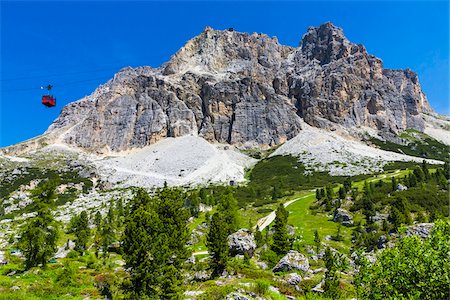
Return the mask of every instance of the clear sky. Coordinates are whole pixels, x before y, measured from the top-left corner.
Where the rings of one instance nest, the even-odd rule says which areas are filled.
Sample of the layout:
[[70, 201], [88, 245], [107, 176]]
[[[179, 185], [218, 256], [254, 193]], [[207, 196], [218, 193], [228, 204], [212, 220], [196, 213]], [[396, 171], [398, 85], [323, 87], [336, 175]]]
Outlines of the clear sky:
[[[382, 59], [386, 68], [409, 68], [417, 72], [424, 91], [434, 109], [440, 113], [449, 114], [449, 1], [433, 1], [411, 2], [407, 1], [291, 2], [153, 2], [149, 1], [131, 2], [104, 1], [100, 2], [83, 1], [75, 2], [36, 2], [2, 1], [0, 2], [1, 14], [1, 49], [0, 148], [42, 134], [58, 115], [64, 105], [91, 93], [98, 85], [105, 82], [122, 67], [148, 65], [156, 67], [166, 61], [189, 39], [200, 33], [207, 25], [217, 29], [232, 27], [242, 32], [261, 32], [277, 37], [282, 44], [297, 46], [308, 26], [316, 26], [329, 21], [342, 28], [351, 42], [364, 44], [369, 52]], [[40, 104], [40, 87], [52, 83], [59, 106], [49, 109]]]

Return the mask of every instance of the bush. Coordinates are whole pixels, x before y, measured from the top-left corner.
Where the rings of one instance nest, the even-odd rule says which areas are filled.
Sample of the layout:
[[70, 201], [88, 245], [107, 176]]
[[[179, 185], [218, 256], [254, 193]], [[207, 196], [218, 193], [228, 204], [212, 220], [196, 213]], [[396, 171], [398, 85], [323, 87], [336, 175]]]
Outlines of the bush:
[[396, 247], [385, 249], [378, 257], [377, 261], [371, 266], [365, 258], [360, 260], [360, 271], [354, 280], [356, 285], [359, 298], [366, 299], [390, 299], [394, 298], [399, 299], [449, 299], [450, 295], [448, 287], [450, 286], [450, 259], [448, 255], [450, 251], [450, 221], [440, 221], [435, 224], [434, 230], [426, 240], [422, 240], [417, 236], [408, 236], [402, 239]]
[[259, 279], [257, 280], [255, 280], [253, 287], [253, 292], [260, 296], [265, 296], [269, 290], [270, 284], [271, 283], [265, 280]]

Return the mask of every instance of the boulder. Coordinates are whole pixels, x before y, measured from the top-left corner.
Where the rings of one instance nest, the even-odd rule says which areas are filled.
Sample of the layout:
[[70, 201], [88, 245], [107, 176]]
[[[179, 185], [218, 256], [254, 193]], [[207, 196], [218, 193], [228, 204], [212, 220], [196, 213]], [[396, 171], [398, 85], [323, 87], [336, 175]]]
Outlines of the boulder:
[[280, 272], [294, 270], [301, 270], [305, 272], [309, 271], [309, 262], [307, 257], [297, 251], [293, 250], [291, 250], [283, 257], [273, 269], [273, 272]]
[[234, 256], [237, 255], [243, 255], [247, 254], [249, 257], [253, 256], [254, 251], [256, 248], [256, 243], [253, 235], [250, 230], [245, 229], [241, 229], [236, 232], [228, 236], [228, 243], [230, 255]]
[[396, 189], [396, 191], [403, 191], [408, 189], [408, 188], [400, 183], [398, 183]]
[[287, 283], [291, 285], [297, 285], [301, 282], [302, 278], [299, 274], [295, 273], [291, 273], [287, 275]]
[[343, 209], [339, 208], [335, 211], [333, 219], [334, 222], [342, 222], [342, 224], [347, 225], [353, 225], [353, 221], [352, 218], [353, 218], [349, 212]]

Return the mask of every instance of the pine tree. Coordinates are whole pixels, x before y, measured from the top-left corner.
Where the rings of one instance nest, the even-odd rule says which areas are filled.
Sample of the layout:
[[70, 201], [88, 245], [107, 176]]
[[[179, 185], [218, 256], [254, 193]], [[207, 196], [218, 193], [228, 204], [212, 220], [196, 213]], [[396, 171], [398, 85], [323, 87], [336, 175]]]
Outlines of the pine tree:
[[316, 200], [320, 200], [321, 198], [321, 194], [320, 189], [316, 189]]
[[53, 203], [56, 196], [55, 190], [57, 182], [48, 180], [34, 190], [32, 194], [35, 199], [37, 215], [35, 217], [28, 219], [21, 229], [20, 236], [17, 247], [23, 252], [25, 259], [25, 268], [27, 269], [40, 265], [45, 266], [48, 260], [53, 256], [57, 249], [56, 245], [59, 234], [58, 225], [50, 211], [50, 207]]
[[325, 274], [324, 285], [325, 295], [332, 299], [338, 299], [340, 295], [339, 284], [339, 277], [337, 274], [337, 268], [336, 257], [327, 246], [325, 251], [325, 255], [324, 259], [327, 270]]
[[350, 178], [348, 177], [344, 180], [343, 187], [344, 185], [344, 189], [346, 193], [350, 192], [350, 191], [352, 188], [352, 183]]
[[186, 225], [189, 213], [184, 207], [185, 196], [180, 190], [165, 188], [158, 191], [152, 199], [141, 188], [130, 202], [130, 213], [127, 218], [122, 240], [123, 246], [123, 257], [126, 263], [126, 267], [130, 269], [130, 283], [126, 288], [126, 297], [130, 299], [176, 299], [181, 297], [181, 265], [187, 256], [185, 245], [187, 241], [188, 233]]
[[397, 187], [397, 182], [395, 177], [391, 177], [391, 188], [393, 192], [396, 191]]
[[339, 194], [338, 192], [339, 196], [339, 199], [344, 200], [346, 195], [346, 193], [344, 187], [341, 186], [339, 189]]
[[224, 218], [224, 220], [228, 226], [227, 225], [228, 231], [228, 235], [236, 231], [238, 226], [237, 213], [238, 215], [238, 205], [237, 201], [231, 191], [228, 191], [228, 192], [221, 196], [218, 210]]
[[366, 218], [366, 219], [367, 224], [372, 224], [373, 220], [372, 222], [373, 215], [374, 217], [376, 213], [375, 210], [374, 205], [370, 197], [366, 195], [363, 196], [362, 205], [362, 211]]
[[211, 256], [211, 267], [213, 271], [213, 277], [220, 275], [225, 268], [228, 260], [228, 245], [227, 241], [228, 233], [228, 225], [223, 217], [219, 213], [215, 213], [212, 217], [207, 238], [207, 245], [209, 252]]
[[332, 186], [327, 186], [326, 189], [326, 194], [327, 200], [331, 201], [332, 199], [333, 201], [334, 195], [334, 191]]
[[82, 255], [87, 248], [87, 245], [90, 235], [89, 221], [88, 218], [86, 211], [82, 211], [79, 216], [76, 216], [75, 224], [71, 225], [73, 226], [72, 231], [76, 237], [75, 242], [75, 249], [81, 253]]
[[316, 253], [319, 254], [321, 244], [321, 240], [318, 230], [315, 230], [314, 233], [314, 240], [316, 247]]
[[273, 240], [272, 250], [279, 255], [284, 254], [289, 251], [291, 245], [288, 237], [288, 233], [286, 225], [287, 225], [287, 219], [288, 213], [283, 204], [280, 204], [276, 212], [275, 222], [273, 229], [274, 229]]

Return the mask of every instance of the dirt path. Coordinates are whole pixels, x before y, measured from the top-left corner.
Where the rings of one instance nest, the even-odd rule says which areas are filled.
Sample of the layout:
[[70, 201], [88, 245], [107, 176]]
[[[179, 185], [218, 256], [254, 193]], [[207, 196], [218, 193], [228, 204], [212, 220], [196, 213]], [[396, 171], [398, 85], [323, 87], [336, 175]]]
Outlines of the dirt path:
[[[256, 230], [256, 226], [259, 226], [259, 230], [261, 231], [263, 230], [274, 221], [276, 214], [276, 210], [274, 210], [268, 215], [262, 218], [257, 221], [257, 225], [254, 227]], [[301, 197], [296, 198], [286, 202], [284, 205], [286, 207], [295, 202], [301, 199], [303, 199], [310, 196], [315, 194], [315, 188], [312, 192]]]

